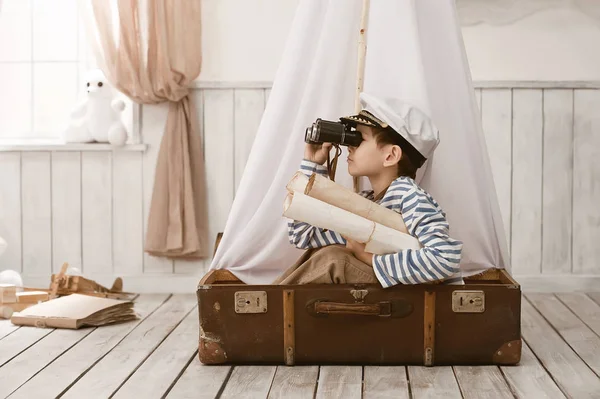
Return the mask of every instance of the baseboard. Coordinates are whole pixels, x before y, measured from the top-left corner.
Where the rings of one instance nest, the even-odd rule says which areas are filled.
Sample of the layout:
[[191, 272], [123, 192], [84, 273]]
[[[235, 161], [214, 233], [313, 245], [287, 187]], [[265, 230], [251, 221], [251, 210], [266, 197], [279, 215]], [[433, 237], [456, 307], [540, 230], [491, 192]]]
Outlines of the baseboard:
[[[106, 287], [111, 287], [116, 277], [121, 277], [123, 280], [123, 290], [129, 292], [140, 293], [195, 293], [198, 283], [202, 276], [200, 275], [190, 275], [158, 274], [153, 274], [129, 276], [99, 275], [85, 275], [86, 278], [91, 279]], [[25, 286], [29, 287], [44, 288], [48, 288], [50, 284], [50, 276], [33, 276], [23, 275], [23, 279]]]
[[[553, 81], [543, 80], [539, 81], [507, 80], [495, 80], [491, 81], [473, 80], [473, 87], [476, 89], [511, 89], [515, 88], [538, 89], [600, 89], [600, 81], [593, 80], [585, 81], [574, 81], [570, 80], [564, 81]], [[271, 89], [273, 85], [273, 81], [202, 81], [197, 80], [190, 83], [189, 87], [193, 89]]]
[[[525, 276], [515, 275], [514, 279], [520, 284], [523, 292], [600, 292], [600, 275], [568, 275], [529, 275]], [[195, 293], [202, 275], [146, 274], [148, 275], [122, 276], [125, 291], [139, 293]], [[49, 287], [50, 276], [25, 276], [23, 278], [26, 286], [41, 288]], [[110, 275], [86, 275], [86, 278], [92, 279], [105, 286], [110, 287], [116, 276]]]
[[516, 275], [512, 277], [521, 285], [522, 292], [600, 292], [600, 275], [589, 275], [557, 274], [555, 275]]

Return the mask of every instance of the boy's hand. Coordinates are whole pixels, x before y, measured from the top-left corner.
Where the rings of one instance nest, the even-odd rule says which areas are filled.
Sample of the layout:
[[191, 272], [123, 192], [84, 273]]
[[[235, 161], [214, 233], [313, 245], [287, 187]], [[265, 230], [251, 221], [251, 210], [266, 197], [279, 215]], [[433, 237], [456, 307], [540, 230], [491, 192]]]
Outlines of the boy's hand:
[[332, 147], [332, 143], [313, 144], [305, 143], [304, 159], [314, 162], [318, 164], [323, 165], [327, 159], [329, 152]]
[[349, 238], [343, 237], [346, 241], [346, 247], [353, 253], [356, 258], [360, 260], [364, 263], [372, 267], [372, 258], [373, 254], [365, 251], [366, 244], [360, 243]]

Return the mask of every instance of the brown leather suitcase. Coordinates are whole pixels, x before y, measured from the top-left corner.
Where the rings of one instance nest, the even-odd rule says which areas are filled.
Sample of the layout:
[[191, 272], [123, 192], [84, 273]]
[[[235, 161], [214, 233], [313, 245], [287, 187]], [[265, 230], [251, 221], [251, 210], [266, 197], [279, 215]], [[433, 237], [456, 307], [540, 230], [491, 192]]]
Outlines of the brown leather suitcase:
[[424, 284], [420, 285], [401, 285], [384, 289], [376, 284], [308, 285], [245, 285], [227, 270], [213, 270], [206, 274], [199, 284], [197, 292], [200, 323], [199, 358], [203, 364], [275, 364], [300, 365], [308, 364], [415, 365], [515, 365], [521, 360], [520, 316], [521, 304], [521, 287], [504, 269], [493, 269], [465, 279], [465, 285]]

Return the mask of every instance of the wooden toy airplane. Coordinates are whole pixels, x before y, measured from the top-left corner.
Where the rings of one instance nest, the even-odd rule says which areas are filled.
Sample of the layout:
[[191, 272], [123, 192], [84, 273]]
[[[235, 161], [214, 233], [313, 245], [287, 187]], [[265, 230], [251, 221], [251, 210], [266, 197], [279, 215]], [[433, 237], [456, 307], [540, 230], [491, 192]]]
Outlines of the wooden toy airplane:
[[60, 272], [56, 275], [52, 274], [50, 289], [50, 300], [58, 296], [67, 295], [75, 293], [100, 297], [116, 299], [132, 299], [136, 294], [133, 293], [123, 292], [123, 282], [121, 278], [116, 278], [111, 288], [107, 288], [99, 284], [92, 280], [87, 279], [81, 276], [74, 276], [66, 274], [68, 263], [64, 263], [61, 268]]

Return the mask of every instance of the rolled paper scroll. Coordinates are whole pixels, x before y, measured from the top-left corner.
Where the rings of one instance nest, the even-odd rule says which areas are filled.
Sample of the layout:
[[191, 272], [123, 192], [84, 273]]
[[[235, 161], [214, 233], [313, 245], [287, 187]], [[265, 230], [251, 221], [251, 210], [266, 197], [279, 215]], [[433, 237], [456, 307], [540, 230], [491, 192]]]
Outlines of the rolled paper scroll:
[[314, 173], [308, 180], [304, 194], [367, 219], [390, 228], [404, 233], [408, 233], [407, 229], [401, 214], [378, 204], [364, 197], [341, 185], [336, 183], [321, 175]]
[[284, 209], [283, 216], [288, 218], [307, 223], [313, 226], [333, 231], [358, 242], [366, 244], [365, 251], [371, 253], [380, 255], [398, 252], [405, 249], [420, 249], [420, 244], [416, 238], [332, 205], [296, 191], [288, 194], [284, 203]]
[[293, 193], [297, 191], [304, 193], [307, 185], [310, 179], [303, 173], [298, 171], [295, 174], [287, 185], [286, 188], [289, 193]]

